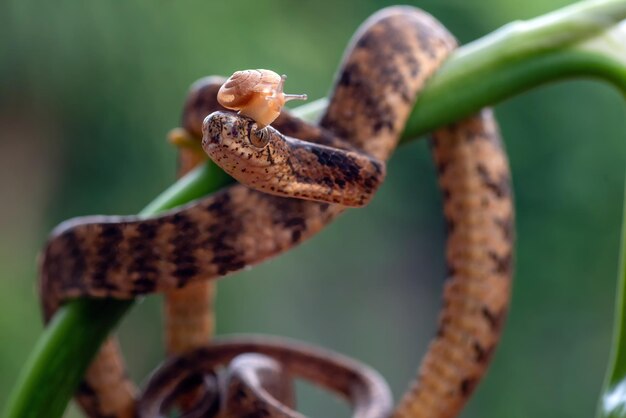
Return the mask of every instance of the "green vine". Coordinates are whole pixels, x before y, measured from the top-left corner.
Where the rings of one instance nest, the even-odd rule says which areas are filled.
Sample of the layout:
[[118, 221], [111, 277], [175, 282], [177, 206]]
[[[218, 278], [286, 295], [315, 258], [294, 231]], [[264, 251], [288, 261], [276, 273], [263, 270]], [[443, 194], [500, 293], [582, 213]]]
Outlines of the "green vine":
[[[607, 81], [626, 93], [626, 34], [617, 24], [626, 18], [626, 0], [597, 0], [583, 2], [529, 21], [512, 23], [489, 35], [457, 50], [428, 84], [416, 104], [406, 125], [402, 143], [412, 140], [427, 132], [529, 89], [552, 81], [578, 77], [592, 77]], [[3, 418], [60, 417], [86, 368], [102, 342], [132, 305], [133, 301], [79, 299], [71, 302], [60, 309], [43, 333], [24, 367], [5, 408]], [[605, 390], [601, 399], [598, 417], [626, 417], [626, 310], [624, 303], [626, 276], [626, 228], [625, 224], [621, 250], [622, 258], [616, 314], [616, 327], [612, 359]], [[149, 216], [201, 197], [229, 184], [232, 180], [212, 164], [207, 163], [178, 181], [159, 196], [140, 213], [144, 216]], [[325, 109], [326, 101], [322, 99], [296, 109], [295, 114], [312, 121]]]

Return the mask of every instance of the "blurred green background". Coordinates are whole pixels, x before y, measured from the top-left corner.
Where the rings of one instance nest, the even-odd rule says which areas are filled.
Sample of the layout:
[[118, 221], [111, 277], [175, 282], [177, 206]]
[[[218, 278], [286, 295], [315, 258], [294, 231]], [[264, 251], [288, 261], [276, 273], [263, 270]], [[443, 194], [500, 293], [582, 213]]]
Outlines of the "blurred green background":
[[[189, 85], [199, 77], [247, 68], [270, 68], [289, 75], [288, 90], [315, 98], [325, 96], [348, 38], [368, 15], [392, 2], [373, 1], [317, 2], [269, 1], [264, 2], [138, 1], [128, 3], [6, 0], [0, 2], [0, 335], [0, 407], [42, 329], [35, 290], [37, 253], [51, 228], [65, 218], [87, 214], [134, 214], [174, 180], [175, 152], [165, 141], [166, 131], [178, 125], [181, 106]], [[593, 415], [610, 347], [626, 154], [624, 104], [619, 94], [604, 84], [578, 80], [542, 88], [495, 107], [512, 161], [518, 217], [517, 269], [511, 316], [492, 368], [463, 415], [467, 417], [568, 417]], [[442, 210], [426, 140], [402, 147], [391, 162], [388, 179], [373, 203], [366, 209], [350, 211], [314, 239], [282, 257], [219, 282], [218, 333], [262, 332], [294, 337], [338, 350], [372, 365], [387, 378], [397, 398], [409, 382], [434, 331], [444, 278]], [[567, 0], [500, 1], [427, 0], [410, 2], [437, 16], [465, 44], [512, 20], [529, 18], [569, 4]], [[140, 381], [163, 357], [159, 297], [150, 297], [128, 316], [119, 330], [133, 377]], [[318, 417], [344, 412], [334, 401], [308, 390], [302, 400], [302, 410]], [[80, 416], [74, 408], [66, 416]]]

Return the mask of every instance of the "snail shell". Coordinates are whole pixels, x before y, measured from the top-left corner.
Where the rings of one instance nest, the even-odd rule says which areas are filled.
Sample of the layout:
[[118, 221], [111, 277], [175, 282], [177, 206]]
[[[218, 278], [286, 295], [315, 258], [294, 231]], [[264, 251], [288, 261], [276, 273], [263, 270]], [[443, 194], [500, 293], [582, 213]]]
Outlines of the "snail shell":
[[237, 71], [224, 83], [218, 92], [217, 99], [220, 104], [226, 108], [239, 111], [239, 113], [253, 118], [259, 125], [266, 126], [272, 123], [279, 115], [285, 103], [291, 99], [306, 100], [307, 95], [284, 94], [283, 87], [286, 76], [281, 76], [271, 70], [259, 69], [252, 70]]

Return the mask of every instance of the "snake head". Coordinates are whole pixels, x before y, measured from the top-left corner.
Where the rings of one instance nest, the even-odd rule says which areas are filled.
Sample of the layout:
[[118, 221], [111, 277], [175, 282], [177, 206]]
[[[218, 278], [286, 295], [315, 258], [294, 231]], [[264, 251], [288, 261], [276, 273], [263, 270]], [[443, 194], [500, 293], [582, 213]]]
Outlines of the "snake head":
[[246, 116], [222, 111], [217, 111], [206, 117], [203, 124], [203, 132], [202, 147], [212, 160], [229, 174], [244, 184], [253, 185], [263, 177], [273, 175], [279, 163], [283, 163], [282, 154], [275, 151], [284, 147], [284, 137], [272, 127], [261, 128], [256, 121]]

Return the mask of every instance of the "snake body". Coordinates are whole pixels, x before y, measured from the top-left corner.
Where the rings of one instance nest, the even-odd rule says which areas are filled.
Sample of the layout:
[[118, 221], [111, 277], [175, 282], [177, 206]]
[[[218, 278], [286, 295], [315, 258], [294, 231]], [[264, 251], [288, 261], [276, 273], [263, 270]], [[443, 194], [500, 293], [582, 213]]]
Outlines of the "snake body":
[[[358, 29], [340, 67], [327, 109], [317, 126], [305, 123], [284, 112], [273, 125], [278, 132], [269, 131], [275, 140], [262, 150], [229, 148], [215, 160], [246, 185], [233, 185], [209, 196], [153, 218], [99, 216], [77, 218], [64, 222], [54, 230], [43, 253], [40, 278], [40, 291], [46, 322], [63, 302], [76, 297], [108, 297], [126, 299], [150, 293], [171, 291], [199, 281], [219, 278], [279, 254], [312, 236], [350, 206], [365, 205], [384, 177], [384, 163], [392, 153], [420, 89], [456, 45], [451, 35], [429, 15], [410, 7], [390, 7], [375, 14]], [[480, 114], [436, 132], [432, 144], [448, 227], [447, 260], [449, 269], [438, 333], [430, 347], [415, 382], [393, 414], [397, 417], [455, 417], [484, 373], [499, 338], [508, 305], [512, 265], [513, 239], [513, 212], [508, 164], [491, 111], [485, 109]], [[90, 417], [130, 417], [136, 414], [136, 392], [125, 372], [115, 340], [108, 340], [89, 369], [76, 397]], [[205, 123], [204, 145], [230, 143], [240, 147], [251, 145], [253, 121], [242, 116], [215, 113]], [[183, 125], [190, 134], [200, 136], [205, 116], [221, 108], [215, 102], [215, 85], [206, 82], [193, 89], [183, 114]], [[350, 394], [360, 393], [365, 371], [346, 380]], [[268, 354], [280, 363], [289, 359], [289, 348], [277, 349]], [[266, 169], [273, 171], [277, 184], [263, 182]], [[150, 404], [152, 391], [145, 392], [140, 405]], [[295, 150], [297, 157], [284, 157], [283, 151]], [[216, 352], [206, 349], [207, 363]], [[254, 189], [294, 197], [280, 197]], [[359, 405], [363, 398], [353, 397]]]
[[[138, 407], [140, 417], [152, 417], [161, 416], [164, 400], [188, 377], [203, 372], [209, 374], [216, 366], [226, 364], [233, 359], [237, 359], [231, 366], [224, 385], [226, 391], [225, 408], [236, 413], [231, 416], [269, 416], [302, 417], [283, 403], [273, 402], [272, 398], [291, 398], [290, 388], [281, 387], [282, 383], [290, 381], [283, 379], [258, 378], [259, 373], [278, 373], [278, 364], [273, 365], [263, 358], [245, 358], [240, 355], [247, 353], [256, 353], [279, 359], [282, 372], [289, 376], [305, 378], [333, 391], [350, 400], [355, 410], [355, 416], [361, 418], [381, 418], [389, 416], [391, 408], [391, 397], [388, 387], [375, 371], [343, 356], [291, 341], [264, 336], [260, 337], [231, 338], [217, 341], [212, 345], [194, 350], [185, 355], [170, 359], [152, 376]], [[262, 404], [254, 401], [260, 397], [270, 400]], [[255, 404], [249, 411], [247, 415], [243, 409], [250, 407], [246, 404]], [[264, 384], [254, 384], [254, 379], [264, 380]], [[273, 393], [271, 397], [261, 393], [265, 390]], [[267, 381], [274, 382], [273, 388], [267, 386]]]

